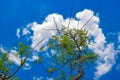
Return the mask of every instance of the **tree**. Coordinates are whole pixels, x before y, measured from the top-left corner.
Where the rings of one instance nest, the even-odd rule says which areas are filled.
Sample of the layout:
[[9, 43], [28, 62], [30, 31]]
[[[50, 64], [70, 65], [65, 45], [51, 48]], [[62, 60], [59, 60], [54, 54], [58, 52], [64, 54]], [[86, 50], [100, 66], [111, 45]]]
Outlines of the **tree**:
[[14, 76], [21, 68], [26, 62], [26, 61], [31, 53], [44, 39], [40, 40], [38, 44], [36, 44], [34, 48], [32, 48], [29, 46], [24, 45], [21, 41], [19, 44], [19, 47], [16, 54], [13, 55], [17, 56], [21, 56], [19, 57], [21, 60], [19, 66], [16, 67], [15, 63], [13, 61], [9, 60], [9, 52], [11, 52], [11, 50], [8, 52], [7, 52], [0, 50], [0, 80], [19, 80], [19, 77], [14, 77]]
[[[88, 35], [88, 31], [80, 29], [74, 29], [76, 28], [70, 29], [69, 29], [63, 26], [63, 29], [62, 30], [58, 30], [57, 26], [56, 25], [56, 29], [58, 32], [58, 34], [52, 36], [52, 37], [49, 41], [47, 45], [48, 49], [47, 47], [46, 51], [49, 51], [50, 57], [53, 60], [49, 60], [50, 62], [46, 61], [45, 63], [47, 64], [47, 62], [50, 63], [48, 64], [52, 63], [51, 64], [49, 68], [47, 68], [47, 71], [51, 76], [54, 72], [59, 71], [60, 71], [60, 74], [56, 80], [67, 80], [65, 79], [73, 80], [77, 80], [81, 79], [84, 75], [85, 71], [84, 73], [84, 68], [85, 66], [89, 67], [89, 63], [94, 63], [94, 62], [97, 58], [98, 55], [91, 50], [90, 50], [88, 46], [89, 44], [89, 40], [90, 40]], [[62, 68], [64, 67], [66, 70], [67, 68], [69, 72], [65, 72]], [[50, 51], [49, 50], [55, 51], [53, 52], [55, 53], [50, 53]], [[42, 50], [45, 48], [43, 47], [41, 48], [39, 49]], [[70, 74], [66, 77], [67, 74], [66, 73]]]
[[[68, 29], [64, 27], [63, 28], [57, 35], [53, 35], [51, 39], [50, 38], [47, 44], [47, 48], [48, 47], [45, 51], [52, 50], [55, 52], [54, 54], [49, 52], [51, 55], [51, 59], [49, 63], [51, 63], [49, 68], [46, 69], [47, 72], [52, 75], [54, 72], [59, 71], [60, 71], [60, 75], [55, 79], [57, 80], [66, 80], [68, 78], [70, 80], [78, 80], [82, 78], [85, 72], [84, 73], [84, 69], [85, 63], [88, 67], [90, 65], [87, 63], [93, 63], [95, 59], [96, 60], [98, 55], [93, 52], [93, 51], [88, 48], [89, 41], [88, 32], [86, 30], [72, 29]], [[1, 80], [5, 80], [7, 79], [11, 80], [17, 72], [25, 63], [29, 55], [34, 49], [36, 46], [40, 44], [43, 40], [38, 43], [33, 49], [28, 46], [24, 45], [23, 43], [19, 43], [18, 53], [14, 54], [17, 55], [15, 56], [20, 55], [20, 58], [25, 57], [25, 59], [21, 59], [21, 63], [15, 71], [11, 73], [12, 67], [10, 66], [14, 66], [14, 63], [9, 60], [8, 59], [8, 53], [6, 52], [1, 51], [0, 60], [0, 76]], [[39, 56], [39, 60], [34, 63], [43, 63], [44, 65], [44, 61], [43, 56]], [[69, 70], [68, 74], [70, 75], [66, 77], [66, 73], [62, 68], [64, 67]], [[40, 48], [40, 51], [44, 51], [44, 46]], [[18, 77], [17, 77], [13, 79], [16, 80], [18, 80]], [[47, 64], [46, 62], [45, 64]], [[53, 64], [55, 65], [52, 65]]]
[[[47, 57], [44, 58], [43, 54], [40, 55], [38, 61], [35, 61], [35, 63], [39, 63], [43, 65], [44, 64], [49, 64], [50, 67], [44, 68], [50, 75], [50, 76], [57, 71], [60, 72], [59, 76], [55, 79], [58, 80], [67, 80], [65, 79], [73, 80], [77, 80], [81, 79], [84, 75], [85, 71], [84, 72], [84, 67], [87, 66], [89, 67], [89, 63], [93, 63], [97, 58], [98, 55], [93, 52], [93, 51], [88, 48], [89, 43], [89, 39], [90, 40], [88, 35], [88, 31], [80, 29], [74, 29], [76, 28], [70, 29], [69, 29], [63, 26], [61, 30], [56, 29], [58, 32], [58, 34], [52, 36], [52, 38], [50, 38], [46, 46], [47, 46], [47, 49], [44, 50], [45, 46], [42, 46], [40, 49], [40, 51], [44, 52], [46, 50], [50, 55], [49, 59], [46, 63], [45, 60]], [[21, 59], [21, 63], [13, 72], [12, 68], [13, 69], [15, 64], [8, 59], [8, 55], [10, 55], [6, 52], [1, 51], [0, 56], [0, 79], [3, 80], [9, 79], [10, 80], [18, 80], [18, 77], [14, 78], [14, 76], [20, 69], [25, 63], [30, 54], [44, 39], [43, 39], [33, 48], [30, 47], [23, 44], [24, 43], [19, 43], [19, 45], [18, 52], [14, 55], [18, 56], [19, 55]], [[68, 72], [64, 71], [63, 68], [68, 69]], [[54, 53], [53, 53], [49, 51], [54, 51]], [[69, 75], [66, 77], [67, 73]], [[21, 58], [26, 57], [23, 59]], [[56, 27], [57, 29], [57, 26]]]
[[[73, 27], [74, 28], [69, 29], [69, 25], [68, 23], [68, 27], [62, 26], [62, 30], [58, 30], [60, 29], [58, 28], [54, 18], [53, 19], [55, 23], [56, 27], [56, 29], [50, 29], [52, 30], [56, 30], [57, 32], [57, 34], [52, 36], [47, 43], [47, 44], [41, 47], [40, 50], [41, 54], [40, 52], [39, 58], [36, 62], [35, 60], [35, 64], [37, 63], [41, 64], [46, 72], [49, 73], [50, 78], [54, 72], [55, 73], [57, 70], [59, 73], [58, 77], [56, 77], [56, 80], [67, 80], [65, 79], [72, 80], [78, 80], [84, 77], [85, 72], [84, 68], [85, 66], [89, 67], [89, 63], [95, 63], [93, 62], [97, 59], [98, 55], [91, 50], [90, 50], [88, 46], [89, 44], [90, 39], [88, 31], [82, 28], [92, 19], [93, 15], [83, 26], [81, 29], [77, 29]], [[18, 80], [18, 77], [14, 78], [14, 76], [26, 62], [26, 61], [31, 53], [44, 39], [42, 39], [32, 48], [29, 46], [24, 45], [23, 43], [19, 43], [19, 47], [15, 56], [20, 56], [21, 61], [19, 66], [16, 67], [14, 62], [13, 64], [13, 62], [9, 60], [9, 52], [0, 51], [0, 80]], [[42, 52], [50, 53], [48, 54], [51, 56], [47, 57], [45, 56], [47, 55], [43, 55]], [[45, 67], [46, 65], [48, 66], [49, 64], [49, 67]], [[67, 71], [63, 70], [66, 69], [67, 69]], [[15, 69], [13, 72], [13, 68]], [[45, 60], [48, 59], [50, 60]], [[47, 45], [47, 49], [46, 47]], [[24, 60], [23, 58], [24, 56]]]

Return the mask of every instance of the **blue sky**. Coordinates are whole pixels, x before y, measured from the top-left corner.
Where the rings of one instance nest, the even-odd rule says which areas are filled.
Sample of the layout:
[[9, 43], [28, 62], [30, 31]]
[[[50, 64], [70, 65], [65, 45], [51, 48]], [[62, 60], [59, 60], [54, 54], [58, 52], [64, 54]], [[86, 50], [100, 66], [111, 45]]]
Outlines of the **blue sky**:
[[[17, 42], [22, 41], [27, 43], [25, 44], [31, 44], [32, 41], [29, 42], [25, 39], [32, 35], [30, 34], [25, 36], [22, 36], [22, 31], [29, 23], [32, 23], [37, 22], [36, 25], [42, 24], [47, 16], [50, 14], [54, 13], [61, 14], [64, 18], [65, 19], [70, 17], [70, 12], [72, 4], [72, 0], [49, 0], [0, 0], [0, 40], [0, 44], [7, 50]], [[106, 43], [106, 47], [107, 45], [107, 44], [114, 43], [114, 50], [116, 54], [115, 57], [115, 62], [110, 70], [100, 77], [100, 80], [119, 80], [120, 78], [119, 73], [120, 75], [120, 60], [119, 58], [120, 56], [118, 47], [120, 42], [119, 41], [118, 37], [120, 36], [120, 25], [119, 23], [120, 15], [119, 5], [120, 1], [118, 0], [74, 0], [73, 3], [72, 19], [73, 18], [75, 18], [76, 13], [79, 12], [83, 11], [85, 9], [91, 10], [94, 12], [94, 16], [98, 11], [100, 20], [99, 24], [99, 28], [102, 29], [102, 34], [104, 34], [107, 42]], [[35, 64], [30, 63], [31, 66], [32, 64], [32, 68], [29, 70], [25, 70], [21, 69], [19, 73], [17, 75], [21, 76], [20, 80], [23, 80], [26, 75], [26, 80], [33, 80], [33, 77], [47, 76], [47, 74], [41, 69], [36, 69], [36, 66], [39, 68], [40, 65], [33, 65]], [[16, 32], [19, 27], [20, 31], [20, 35], [23, 37], [18, 38], [16, 35]], [[88, 80], [93, 80], [93, 77], [92, 77]], [[93, 69], [91, 73], [94, 73], [95, 69], [94, 71]], [[34, 32], [36, 30], [33, 30], [33, 34]], [[30, 73], [29, 75], [27, 74]]]

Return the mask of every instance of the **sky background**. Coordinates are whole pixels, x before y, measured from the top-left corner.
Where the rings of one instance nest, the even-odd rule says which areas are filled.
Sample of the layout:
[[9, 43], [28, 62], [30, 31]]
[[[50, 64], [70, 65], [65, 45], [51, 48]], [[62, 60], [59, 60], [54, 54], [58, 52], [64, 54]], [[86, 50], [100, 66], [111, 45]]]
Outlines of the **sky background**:
[[[42, 24], [42, 23], [49, 14], [56, 13], [60, 14], [65, 18], [63, 19], [70, 17], [70, 13], [72, 5], [72, 0], [30, 0], [0, 0], [0, 38], [0, 43], [4, 48], [4, 49], [8, 50], [16, 43], [20, 41], [26, 42], [26, 44], [30, 44], [31, 42], [28, 43], [25, 39], [29, 37], [19, 38], [17, 37], [16, 32], [18, 28], [22, 30], [23, 29], [30, 23], [37, 22], [38, 24]], [[89, 9], [93, 11], [96, 14], [98, 11], [100, 21], [99, 26], [102, 30], [106, 38], [107, 43], [114, 43], [114, 48], [116, 52], [115, 61], [116, 62], [108, 72], [101, 76], [99, 80], [120, 80], [120, 61], [119, 56], [120, 58], [119, 50], [120, 48], [118, 48], [120, 41], [119, 37], [120, 35], [120, 25], [119, 23], [120, 15], [119, 5], [120, 1], [118, 0], [73, 0], [73, 8], [72, 15], [71, 17], [75, 18], [76, 13], [85, 9]], [[32, 67], [30, 70], [24, 70], [22, 68], [18, 74], [20, 76], [20, 80], [24, 80], [25, 76], [27, 80], [40, 80], [36, 77], [40, 78], [40, 76], [44, 76], [48, 75], [41, 69], [39, 69], [40, 67], [40, 65], [35, 65], [31, 63], [29, 64], [33, 66]], [[91, 74], [92, 76], [87, 80], [93, 80], [93, 76], [95, 76]], [[38, 67], [36, 70], [36, 66]], [[22, 34], [22, 32], [19, 33]], [[91, 70], [94, 71], [96, 70]], [[93, 73], [95, 72], [90, 72]], [[88, 72], [89, 74], [89, 71]], [[33, 78], [34, 76], [34, 79]]]

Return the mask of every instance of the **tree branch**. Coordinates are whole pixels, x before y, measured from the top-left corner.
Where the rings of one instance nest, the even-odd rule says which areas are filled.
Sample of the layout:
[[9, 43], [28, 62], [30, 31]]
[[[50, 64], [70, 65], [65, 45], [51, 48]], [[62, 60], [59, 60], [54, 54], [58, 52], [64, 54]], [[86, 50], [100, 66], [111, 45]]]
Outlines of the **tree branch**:
[[21, 64], [16, 70], [17, 71], [13, 72], [10, 76], [5, 77], [5, 79], [8, 79], [15, 75], [21, 68], [25, 63], [27, 59], [33, 50], [45, 39], [43, 39], [41, 40], [34, 46], [30, 52], [28, 52], [28, 54]]
[[84, 71], [83, 71], [79, 73], [72, 79], [75, 80], [79, 80], [82, 76], [83, 78], [84, 72]]

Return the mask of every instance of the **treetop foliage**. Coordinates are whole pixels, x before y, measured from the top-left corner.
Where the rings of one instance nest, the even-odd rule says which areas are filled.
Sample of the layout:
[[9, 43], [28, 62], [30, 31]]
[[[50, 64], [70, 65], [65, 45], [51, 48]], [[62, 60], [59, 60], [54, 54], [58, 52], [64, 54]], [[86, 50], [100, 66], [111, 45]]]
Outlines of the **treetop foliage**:
[[[68, 78], [71, 79], [70, 80], [74, 79], [76, 80], [75, 77], [76, 75], [81, 73], [84, 72], [84, 68], [86, 64], [89, 69], [89, 63], [94, 63], [94, 62], [97, 58], [98, 55], [88, 48], [89, 43], [89, 39], [90, 40], [88, 35], [88, 31], [84, 30], [74, 29], [68, 29], [64, 27], [64, 28], [61, 33], [56, 34], [58, 35], [53, 35], [51, 39], [49, 41], [47, 45], [48, 48], [47, 51], [49, 50], [53, 50], [55, 52], [54, 54], [52, 53], [50, 54], [52, 59], [53, 60], [47, 63], [49, 63], [56, 64], [54, 65], [50, 65], [52, 66], [48, 68], [48, 72], [51, 74], [59, 70], [61, 71], [62, 69], [62, 75], [63, 73], [63, 72], [62, 68], [65, 67], [67, 68], [65, 69], [69, 69], [70, 73], [69, 71], [69, 76], [64, 79], [65, 80]], [[59, 77], [61, 76], [60, 74], [58, 79], [57, 77], [57, 80], [59, 80], [63, 79]], [[43, 47], [39, 50], [43, 50], [45, 48]], [[64, 73], [65, 74], [64, 77], [67, 74]], [[72, 75], [72, 78], [70, 78], [68, 77], [71, 77]], [[81, 78], [79, 75], [79, 79]], [[76, 73], [78, 74], [75, 74]], [[83, 77], [83, 74], [82, 75]]]
[[[33, 63], [38, 64], [45, 65], [43, 66], [45, 70], [50, 76], [57, 71], [59, 72], [59, 74], [56, 78], [56, 80], [77, 80], [82, 79], [85, 73], [85, 67], [86, 65], [89, 69], [89, 63], [95, 63], [93, 62], [97, 59], [98, 55], [91, 50], [90, 50], [88, 46], [89, 44], [89, 40], [90, 40], [88, 35], [88, 31], [80, 29], [74, 29], [76, 28], [70, 29], [69, 29], [63, 26], [63, 28], [60, 33], [58, 30], [58, 34], [52, 36], [49, 40], [47, 44], [47, 45], [43, 46], [39, 49], [40, 51], [39, 59]], [[20, 79], [18, 77], [14, 78], [14, 76], [20, 69], [25, 63], [30, 54], [34, 49], [33, 49], [29, 46], [27, 46], [20, 42], [19, 45], [19, 47], [17, 52], [15, 55], [20, 57], [21, 59], [21, 63], [15, 71], [12, 71], [12, 70], [14, 67], [15, 63], [9, 60], [9, 53], [0, 51], [0, 79], [3, 80], [9, 79], [9, 80], [13, 79], [16, 80]], [[45, 58], [42, 52], [48, 52], [50, 56], [49, 59], [51, 60], [45, 60], [47, 59], [46, 55]], [[48, 67], [44, 67], [48, 64], [51, 65]], [[68, 71], [67, 73], [66, 70], [63, 69], [67, 69]], [[47, 46], [47, 49], [43, 49], [46, 47]], [[54, 53], [52, 52], [49, 51], [54, 51]], [[26, 57], [23, 59], [21, 58]], [[9, 66], [14, 65], [11, 67]]]

